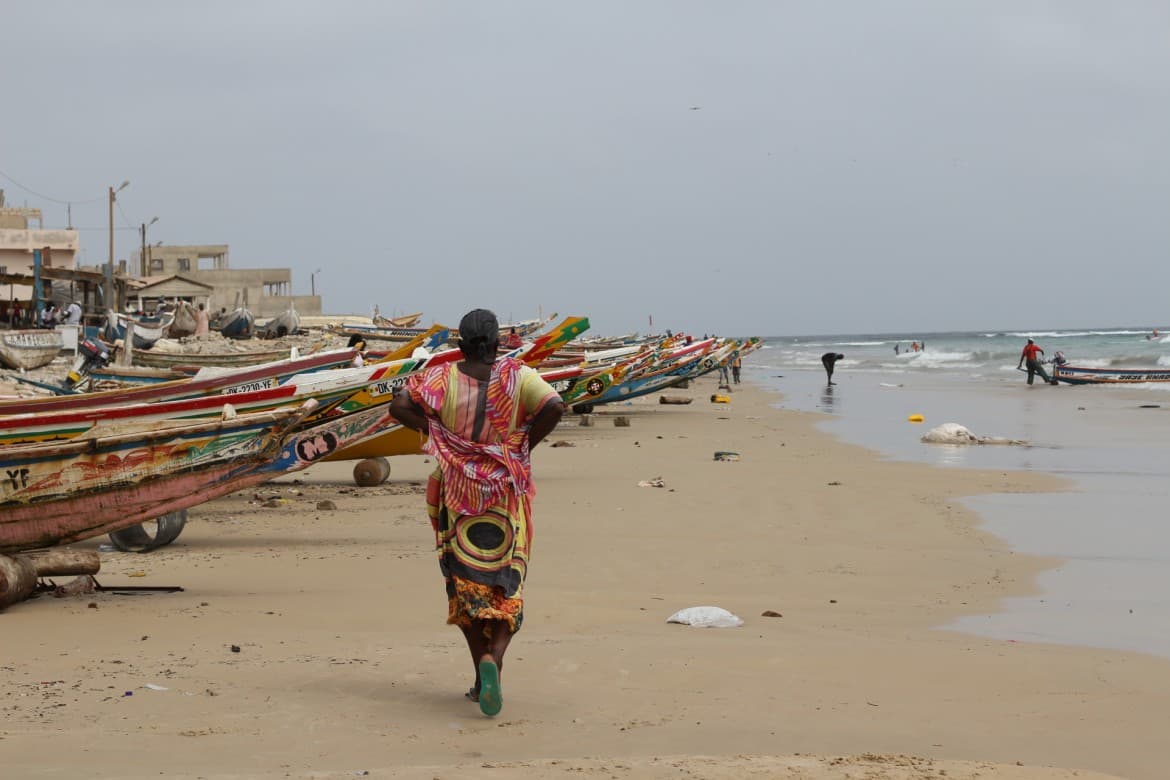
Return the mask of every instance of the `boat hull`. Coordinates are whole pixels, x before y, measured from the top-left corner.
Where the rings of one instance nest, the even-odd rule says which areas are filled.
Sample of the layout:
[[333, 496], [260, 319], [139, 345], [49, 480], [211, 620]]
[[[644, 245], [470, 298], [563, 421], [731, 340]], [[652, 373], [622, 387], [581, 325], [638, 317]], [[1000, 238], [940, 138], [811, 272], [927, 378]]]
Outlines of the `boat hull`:
[[1053, 379], [1070, 385], [1093, 384], [1138, 384], [1162, 382], [1170, 382], [1170, 369], [1147, 368], [1125, 369], [1111, 369], [1082, 367], [1067, 365], [1053, 367]]
[[0, 332], [0, 363], [9, 368], [20, 370], [30, 370], [44, 366], [52, 362], [62, 351], [64, 344], [63, 335], [57, 330], [17, 330]]

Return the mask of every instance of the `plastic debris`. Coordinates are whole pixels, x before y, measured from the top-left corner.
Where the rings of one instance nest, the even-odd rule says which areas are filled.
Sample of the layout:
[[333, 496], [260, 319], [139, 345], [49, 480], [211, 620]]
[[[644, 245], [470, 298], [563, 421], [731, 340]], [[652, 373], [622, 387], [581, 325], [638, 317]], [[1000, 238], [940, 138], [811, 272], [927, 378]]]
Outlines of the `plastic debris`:
[[650, 487], [661, 488], [666, 486], [662, 477], [656, 477], [649, 480], [642, 480], [637, 483], [639, 487]]
[[148, 683], [142, 686], [150, 690], [157, 691], [166, 691], [170, 689], [167, 687], [155, 684]]
[[744, 625], [744, 621], [739, 617], [724, 609], [712, 606], [699, 606], [682, 609], [676, 612], [669, 617], [666, 622], [687, 625], [695, 627], [724, 628], [739, 627]]
[[739, 453], [727, 451], [716, 451], [714, 454], [714, 460], [719, 461], [739, 461], [740, 457]]
[[932, 429], [921, 437], [921, 441], [925, 443], [954, 444], [996, 444], [1027, 445], [1026, 441], [993, 437], [977, 436], [964, 426], [957, 423], [945, 423]]

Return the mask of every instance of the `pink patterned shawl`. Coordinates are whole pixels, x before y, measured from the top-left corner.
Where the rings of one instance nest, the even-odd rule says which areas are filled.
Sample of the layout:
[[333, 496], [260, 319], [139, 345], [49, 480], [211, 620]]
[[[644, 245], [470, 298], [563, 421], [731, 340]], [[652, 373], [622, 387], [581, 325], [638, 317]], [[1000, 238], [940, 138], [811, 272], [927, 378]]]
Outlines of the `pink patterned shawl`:
[[519, 501], [528, 504], [535, 494], [526, 428], [513, 427], [518, 415], [521, 364], [513, 358], [501, 358], [493, 364], [487, 390], [486, 419], [494, 434], [488, 443], [474, 442], [448, 429], [440, 418], [447, 392], [458, 387], [457, 364], [433, 367], [408, 381], [407, 388], [411, 398], [427, 412], [429, 438], [423, 445], [424, 451], [436, 457], [442, 474], [443, 503], [457, 514], [479, 515], [495, 504], [515, 509]]

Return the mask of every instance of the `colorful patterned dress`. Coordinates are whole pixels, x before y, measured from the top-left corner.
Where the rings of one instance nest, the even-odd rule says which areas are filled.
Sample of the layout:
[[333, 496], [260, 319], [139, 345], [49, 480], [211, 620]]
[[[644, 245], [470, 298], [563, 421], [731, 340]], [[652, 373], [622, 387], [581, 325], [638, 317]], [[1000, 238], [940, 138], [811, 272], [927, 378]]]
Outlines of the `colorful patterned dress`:
[[535, 496], [528, 445], [528, 423], [547, 403], [560, 397], [533, 369], [507, 357], [494, 362], [489, 381], [480, 381], [461, 372], [456, 364], [435, 367], [411, 379], [406, 386], [411, 399], [426, 412], [429, 436], [422, 449], [437, 458], [438, 466], [428, 482], [427, 503], [449, 601], [448, 623], [467, 627], [474, 619], [505, 620], [514, 633], [522, 624], [523, 589], [532, 538], [531, 499]]

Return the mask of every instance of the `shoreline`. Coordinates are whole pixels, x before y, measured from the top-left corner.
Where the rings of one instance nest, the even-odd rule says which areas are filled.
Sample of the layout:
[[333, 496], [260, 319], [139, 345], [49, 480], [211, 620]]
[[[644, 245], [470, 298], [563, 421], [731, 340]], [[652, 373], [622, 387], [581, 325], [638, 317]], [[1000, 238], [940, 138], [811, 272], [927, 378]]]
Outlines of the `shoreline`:
[[[998, 535], [1016, 550], [1060, 559], [1059, 565], [1038, 575], [1042, 593], [1010, 599], [1001, 612], [957, 620], [957, 627], [995, 638], [1025, 638], [1053, 643], [1144, 652], [1170, 659], [1170, 602], [1164, 597], [1170, 582], [1166, 573], [1169, 538], [1154, 519], [1166, 496], [1165, 468], [1149, 454], [1159, 448], [1166, 421], [1146, 391], [1133, 388], [1057, 388], [1002, 385], [989, 387], [973, 386], [952, 376], [916, 377], [867, 372], [844, 375], [834, 392], [827, 392], [817, 372], [788, 371], [783, 378], [764, 379], [765, 386], [785, 392], [784, 408], [821, 413], [817, 428], [843, 441], [865, 447], [883, 458], [947, 469], [982, 468], [1052, 476], [1064, 481], [1061, 490], [1036, 494], [999, 493], [962, 500], [982, 517], [984, 529]], [[970, 446], [922, 445], [919, 435], [944, 421], [961, 423], [979, 435], [1027, 441], [1029, 446]], [[907, 413], [925, 413], [925, 425], [906, 424]], [[1111, 583], [1107, 593], [1096, 585], [1104, 581]]]
[[[752, 759], [781, 777], [837, 778], [863, 767], [876, 778], [960, 777], [1071, 778], [1073, 770], [1152, 780], [1160, 774], [1160, 714], [1170, 701], [1166, 661], [1133, 653], [994, 640], [937, 627], [955, 616], [996, 609], [1004, 598], [1031, 592], [1053, 560], [1013, 552], [959, 502], [965, 495], [1051, 490], [1055, 477], [893, 462], [815, 428], [820, 415], [770, 407], [776, 396], [760, 386], [738, 385], [728, 406], [708, 403], [716, 381], [706, 377], [680, 392], [696, 399], [690, 406], [659, 406], [654, 397], [604, 409], [590, 429], [570, 415], [548, 439], [576, 446], [537, 448], [534, 554], [526, 601], [528, 617], [509, 654], [502, 716], [486, 720], [462, 697], [471, 669], [455, 629], [444, 625], [445, 603], [419, 487], [431, 467], [419, 456], [394, 458], [391, 481], [374, 489], [353, 488], [347, 463], [331, 464], [199, 507], [177, 543], [148, 555], [103, 554], [102, 584], [182, 584], [185, 593], [131, 597], [103, 594], [59, 601], [43, 597], [4, 612], [10, 693], [0, 740], [21, 775], [116, 777], [344, 777], [362, 771], [393, 777], [546, 776], [553, 759], [626, 777], [678, 775], [680, 767], [711, 777], [739, 777]], [[695, 629], [663, 622], [676, 609], [707, 604], [728, 608], [747, 621], [740, 629]], [[253, 498], [271, 493], [288, 503], [268, 510]], [[739, 462], [713, 462], [716, 449], [740, 452]], [[660, 476], [665, 488], [639, 488], [636, 482]], [[630, 428], [612, 427], [614, 415], [629, 416]], [[338, 509], [315, 509], [327, 497]]]

